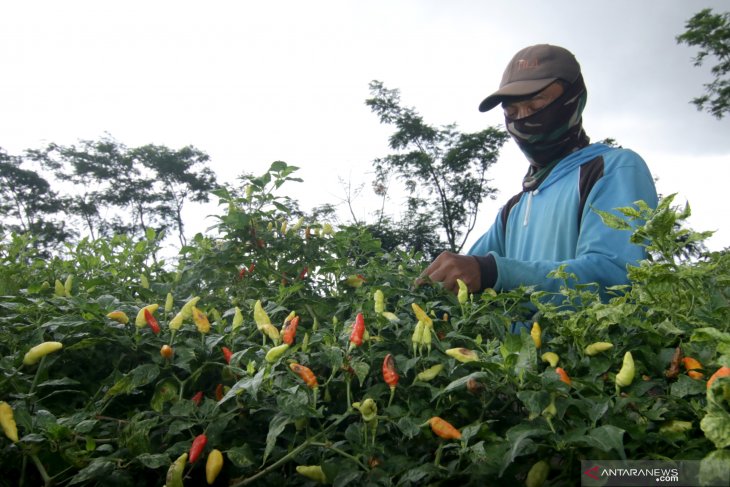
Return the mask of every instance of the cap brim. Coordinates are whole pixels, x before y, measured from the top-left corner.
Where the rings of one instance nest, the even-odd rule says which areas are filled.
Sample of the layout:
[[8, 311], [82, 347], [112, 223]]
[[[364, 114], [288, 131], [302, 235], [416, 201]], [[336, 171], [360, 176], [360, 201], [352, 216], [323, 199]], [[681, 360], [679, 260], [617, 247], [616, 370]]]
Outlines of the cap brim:
[[531, 80], [517, 81], [507, 84], [486, 98], [479, 104], [479, 112], [485, 112], [490, 110], [502, 102], [507, 99], [530, 95], [539, 92], [550, 84], [559, 78], [549, 78], [547, 79]]

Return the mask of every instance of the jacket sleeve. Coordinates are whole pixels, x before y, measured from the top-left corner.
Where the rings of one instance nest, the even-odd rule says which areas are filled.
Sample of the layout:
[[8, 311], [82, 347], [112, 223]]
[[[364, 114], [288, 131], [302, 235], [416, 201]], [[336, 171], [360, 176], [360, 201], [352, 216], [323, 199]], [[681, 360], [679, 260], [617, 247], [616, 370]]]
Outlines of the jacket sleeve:
[[575, 274], [579, 283], [598, 283], [602, 288], [628, 283], [627, 265], [636, 265], [646, 257], [645, 247], [630, 243], [631, 231], [612, 229], [605, 225], [593, 208], [621, 215], [616, 208], [631, 206], [637, 201], [642, 200], [652, 207], [656, 207], [658, 198], [652, 177], [644, 161], [636, 154], [627, 150], [620, 150], [614, 155], [614, 159], [606, 164], [604, 176], [597, 181], [590, 192], [581, 219], [580, 231], [577, 238], [575, 257], [564, 261], [522, 261], [505, 257], [495, 249], [489, 249], [495, 259], [498, 277], [494, 287], [498, 290], [508, 290], [524, 285], [534, 285], [537, 289], [553, 292], [558, 291], [563, 282], [546, 276], [563, 264], [567, 272]]

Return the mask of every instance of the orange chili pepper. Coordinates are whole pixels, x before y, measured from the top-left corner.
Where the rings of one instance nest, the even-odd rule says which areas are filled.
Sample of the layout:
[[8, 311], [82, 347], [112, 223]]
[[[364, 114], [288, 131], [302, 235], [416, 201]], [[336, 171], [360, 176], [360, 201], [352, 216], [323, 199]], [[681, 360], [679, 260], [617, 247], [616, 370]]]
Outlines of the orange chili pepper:
[[686, 372], [687, 370], [687, 375], [696, 380], [701, 380], [704, 376], [704, 374], [696, 370], [703, 368], [701, 363], [697, 360], [691, 357], [685, 357], [682, 359]]
[[318, 384], [317, 379], [314, 373], [308, 367], [301, 365], [297, 363], [290, 363], [290, 369], [300, 377], [305, 383], [309, 388], [314, 389], [318, 388]]
[[448, 422], [441, 418], [437, 416], [430, 418], [428, 422], [432, 430], [435, 434], [441, 438], [449, 440], [450, 439], [460, 439], [461, 435], [460, 431]]
[[571, 385], [572, 382], [566, 371], [563, 368], [559, 367], [555, 367], [555, 372], [559, 375], [560, 379], [560, 380], [569, 385]]

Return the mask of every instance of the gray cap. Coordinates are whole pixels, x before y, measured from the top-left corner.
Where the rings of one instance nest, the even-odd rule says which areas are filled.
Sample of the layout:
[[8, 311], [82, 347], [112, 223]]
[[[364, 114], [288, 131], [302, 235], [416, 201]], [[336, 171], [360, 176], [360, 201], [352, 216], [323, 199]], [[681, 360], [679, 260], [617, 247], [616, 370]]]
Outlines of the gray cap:
[[572, 83], [580, 76], [580, 66], [572, 53], [561, 47], [545, 44], [526, 47], [515, 54], [505, 70], [498, 90], [483, 100], [478, 107], [481, 113], [492, 109], [506, 99], [534, 94], [540, 91], [553, 82], [559, 79]]

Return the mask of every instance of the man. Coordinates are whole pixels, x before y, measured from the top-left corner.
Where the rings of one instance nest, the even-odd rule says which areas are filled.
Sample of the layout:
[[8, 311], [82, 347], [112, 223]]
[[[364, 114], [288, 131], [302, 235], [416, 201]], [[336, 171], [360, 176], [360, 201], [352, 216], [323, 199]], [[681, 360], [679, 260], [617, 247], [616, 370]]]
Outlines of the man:
[[582, 127], [582, 114], [587, 95], [579, 64], [571, 53], [563, 48], [545, 44], [527, 47], [516, 54], [506, 68], [499, 89], [481, 102], [478, 110], [485, 112], [501, 104], [504, 112], [506, 127], [528, 160], [529, 167], [522, 184], [524, 190], [513, 197], [499, 212], [493, 225], [471, 248], [466, 256], [445, 252], [438, 256], [422, 274], [422, 279], [439, 282], [452, 291], [458, 290], [456, 279], [461, 278], [473, 293], [484, 289], [507, 290], [524, 285], [535, 285], [539, 290], [557, 291], [562, 283], [546, 276], [564, 263], [567, 272], [575, 274], [580, 283], [598, 283], [602, 288], [627, 283], [627, 265], [635, 265], [646, 256], [644, 248], [630, 242], [630, 232], [607, 228], [593, 209], [612, 211], [642, 200], [654, 208], [657, 203], [657, 195], [652, 176], [644, 161], [634, 152], [601, 144], [591, 144]]

